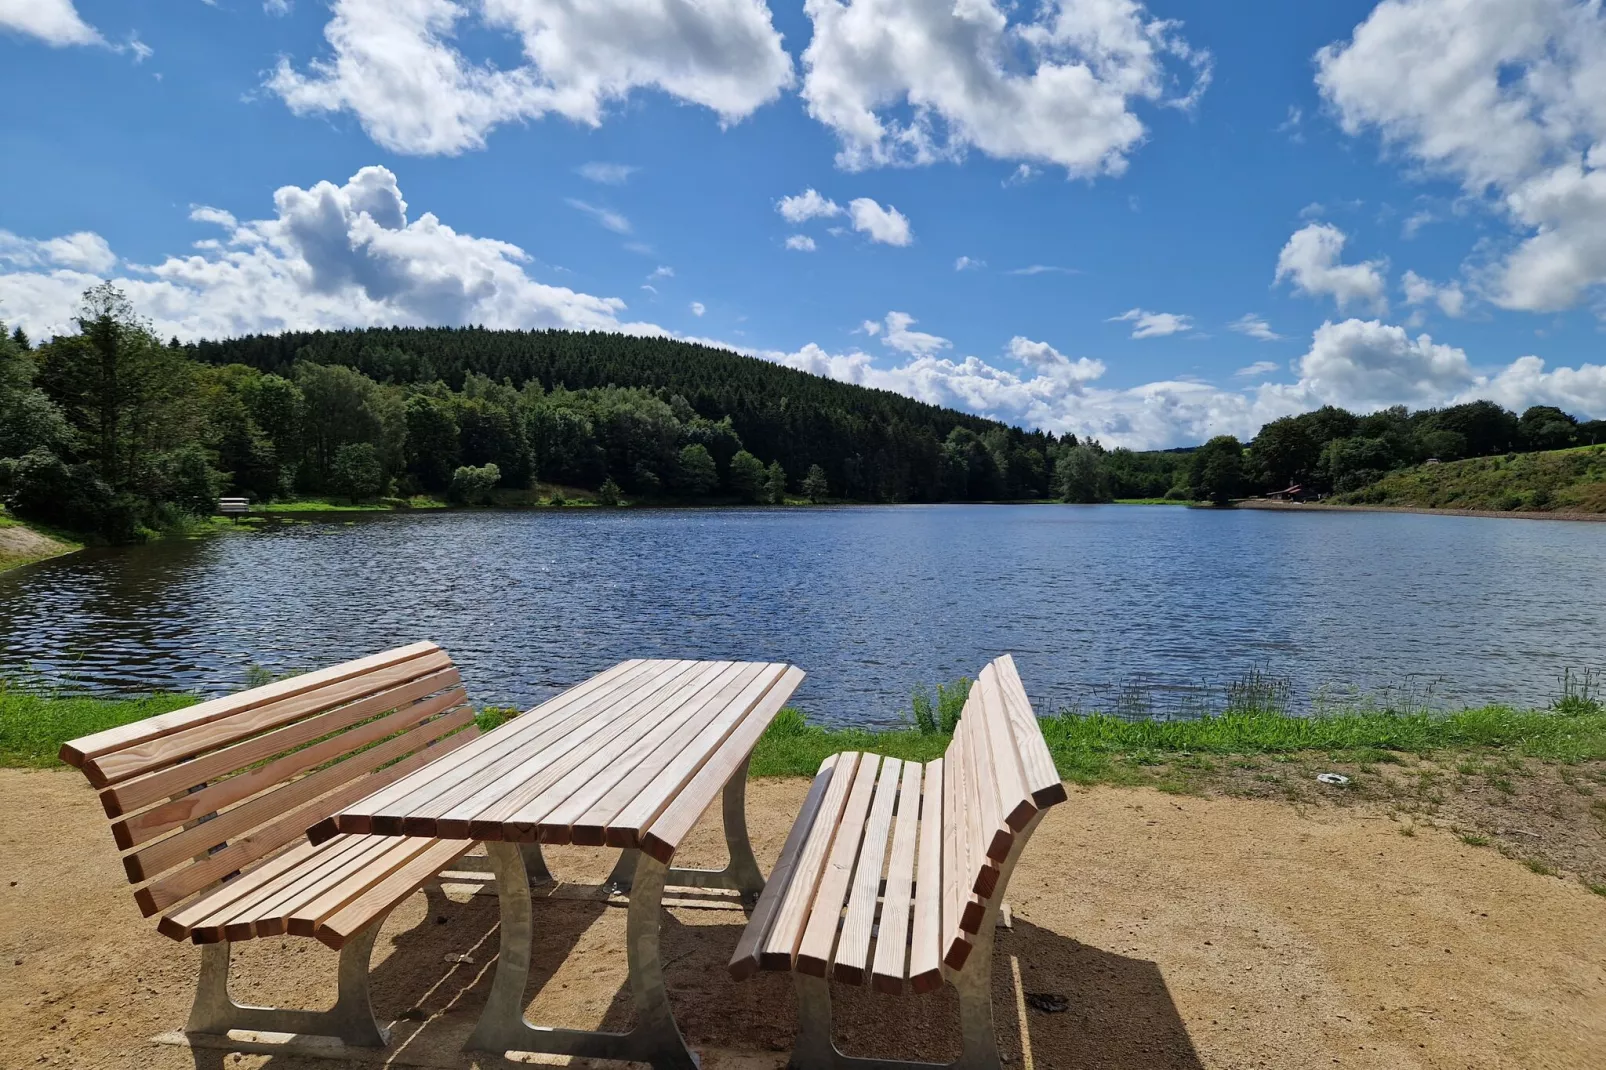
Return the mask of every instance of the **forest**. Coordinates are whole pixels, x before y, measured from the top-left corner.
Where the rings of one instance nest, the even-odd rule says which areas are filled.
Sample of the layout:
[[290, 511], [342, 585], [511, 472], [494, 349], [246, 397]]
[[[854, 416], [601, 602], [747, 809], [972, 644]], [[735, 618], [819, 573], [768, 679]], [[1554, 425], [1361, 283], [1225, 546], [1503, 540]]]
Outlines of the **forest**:
[[546, 487], [550, 501], [577, 490], [604, 504], [823, 501], [897, 502], [1162, 499], [1223, 501], [1299, 483], [1312, 495], [1353, 489], [1429, 457], [1451, 459], [1606, 440], [1606, 421], [1581, 422], [1558, 409], [1537, 406], [1519, 416], [1487, 401], [1412, 413], [1400, 407], [1362, 416], [1331, 407], [1271, 422], [1247, 445], [1223, 435], [1195, 449], [1140, 453], [1021, 428], [710, 347], [666, 339], [561, 331], [493, 331], [476, 328], [392, 328], [262, 335], [187, 344], [158, 340], [122, 291], [104, 283], [85, 292], [76, 331], [35, 346], [22, 330], [0, 333], [0, 501], [16, 516], [114, 542], [137, 540], [211, 514], [223, 493], [255, 500], [433, 498], [466, 505], [506, 502], [510, 493]]

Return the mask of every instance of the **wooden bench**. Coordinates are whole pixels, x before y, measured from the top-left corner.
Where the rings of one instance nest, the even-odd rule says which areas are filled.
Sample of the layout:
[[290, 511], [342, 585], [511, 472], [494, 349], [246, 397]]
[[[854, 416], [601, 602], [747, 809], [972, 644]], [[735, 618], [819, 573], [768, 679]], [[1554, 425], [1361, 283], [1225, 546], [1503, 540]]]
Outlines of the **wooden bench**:
[[[70, 741], [59, 756], [82, 771], [99, 793], [140, 910], [167, 936], [204, 945], [198, 991], [186, 1031], [220, 1034], [236, 1029], [335, 1036], [349, 1044], [384, 1045], [387, 1036], [373, 1016], [368, 997], [368, 962], [380, 925], [390, 910], [471, 847], [472, 842], [345, 835], [312, 846], [305, 831], [335, 812], [472, 740], [478, 733], [457, 671], [445, 651], [425, 641]], [[326, 1012], [249, 1007], [234, 1003], [227, 992], [231, 942], [285, 934], [315, 938], [340, 952], [338, 1002]]]
[[991, 956], [994, 926], [1011, 871], [1046, 809], [1067, 797], [1012, 660], [1007, 654], [985, 667], [968, 695], [955, 735], [942, 758], [923, 764], [851, 752], [832, 755], [823, 763], [728, 968], [739, 981], [761, 970], [792, 970], [799, 1001], [799, 1039], [791, 1066], [811, 1070], [928, 1065], [850, 1058], [836, 1049], [831, 1034], [829, 982], [871, 986], [882, 992], [930, 992], [947, 979], [959, 992], [964, 1053], [955, 1066], [976, 1070], [1000, 1067], [991, 1014]]

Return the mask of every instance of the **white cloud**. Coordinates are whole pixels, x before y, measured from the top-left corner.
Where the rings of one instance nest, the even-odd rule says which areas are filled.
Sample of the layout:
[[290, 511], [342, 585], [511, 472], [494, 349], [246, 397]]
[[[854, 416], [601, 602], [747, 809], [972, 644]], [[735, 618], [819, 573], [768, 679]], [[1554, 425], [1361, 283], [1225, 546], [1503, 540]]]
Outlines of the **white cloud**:
[[[342, 185], [323, 181], [307, 189], [287, 185], [274, 193], [274, 215], [237, 224], [220, 248], [145, 265], [127, 265], [114, 279], [162, 337], [219, 337], [254, 332], [381, 325], [481, 324], [501, 328], [557, 327], [645, 334], [667, 334], [654, 324], [622, 321], [625, 302], [537, 282], [526, 273], [529, 255], [510, 243], [458, 233], [427, 211], [413, 218], [390, 170], [367, 166]], [[0, 248], [15, 270], [0, 273], [0, 317], [42, 339], [70, 329], [82, 291], [115, 265], [115, 255], [98, 235], [80, 234], [42, 242], [3, 236]]]
[[1371, 320], [1350, 319], [1339, 323], [1326, 322], [1315, 330], [1309, 351], [1296, 364], [1301, 379], [1295, 390], [1315, 402], [1365, 410], [1401, 403], [1415, 407], [1437, 404], [1455, 395], [1476, 379], [1464, 350], [1435, 342], [1426, 333], [1411, 339], [1404, 328]]
[[788, 222], [799, 224], [814, 218], [830, 218], [843, 214], [843, 209], [833, 201], [820, 195], [815, 189], [809, 188], [800, 194], [782, 198], [776, 205], [778, 211]]
[[130, 36], [126, 49], [132, 53], [136, 64], [141, 63], [154, 54], [154, 50], [138, 38], [137, 34]]
[[110, 271], [118, 260], [103, 237], [91, 232], [79, 232], [62, 237], [40, 240], [23, 238], [4, 230], [0, 230], [0, 260], [22, 268], [36, 268], [53, 267], [98, 274]]
[[693, 315], [697, 317], [702, 317], [706, 310], [705, 305], [700, 302], [694, 301], [690, 303], [689, 308]]
[[293, 9], [292, 0], [264, 0], [263, 7], [265, 13], [277, 17], [283, 17], [289, 15]]
[[1014, 336], [1007, 350], [1014, 359], [1034, 369], [1043, 375], [1070, 386], [1073, 390], [1102, 377], [1107, 369], [1103, 362], [1085, 357], [1073, 361], [1045, 342], [1034, 341], [1022, 336]]
[[955, 260], [954, 267], [954, 271], [977, 270], [982, 269], [986, 267], [986, 262], [966, 256], [960, 256]]
[[79, 15], [72, 0], [0, 0], [0, 30], [8, 30], [35, 37], [54, 47], [73, 45], [105, 45], [105, 41], [98, 31], [84, 21]]
[[574, 198], [567, 198], [565, 202], [574, 208], [592, 216], [605, 228], [620, 234], [630, 234], [632, 228], [627, 218], [617, 212]]
[[1463, 315], [1465, 310], [1465, 295], [1458, 283], [1452, 282], [1440, 286], [1408, 269], [1401, 278], [1407, 306], [1418, 306], [1431, 303], [1436, 304], [1445, 315], [1457, 318]]
[[1291, 280], [1296, 290], [1313, 297], [1332, 296], [1341, 311], [1357, 303], [1368, 305], [1380, 312], [1386, 311], [1384, 261], [1370, 261], [1357, 264], [1341, 264], [1340, 259], [1347, 238], [1343, 231], [1330, 224], [1310, 223], [1294, 233], [1279, 254], [1274, 281]]
[[879, 334], [882, 328], [880, 322], [870, 320], [863, 321], [859, 330], [871, 336], [875, 336]]
[[[914, 0], [805, 0], [804, 9], [813, 22], [813, 37], [803, 55], [805, 75], [802, 93], [810, 114], [835, 132], [841, 145], [837, 164], [848, 169], [954, 160], [973, 147], [994, 158], [1060, 165], [1071, 175], [1119, 174], [1146, 131], [1129, 105], [1141, 101], [1191, 107], [1209, 81], [1210, 55], [1185, 43], [1178, 23], [1152, 18], [1135, 0], [1045, 0], [1026, 16], [1010, 20], [1026, 6], [995, 0], [962, 0], [953, 4]], [[1171, 97], [1173, 59], [1189, 68], [1191, 86]]]
[[[634, 90], [652, 88], [715, 111], [724, 123], [738, 122], [794, 84], [792, 66], [763, 0], [479, 0], [335, 0], [324, 34], [333, 54], [313, 61], [305, 74], [283, 58], [266, 83], [298, 115], [351, 111], [374, 141], [397, 153], [452, 154], [483, 147], [490, 131], [500, 125], [554, 114], [594, 127], [601, 123], [608, 105], [625, 101]], [[463, 29], [507, 36], [517, 41], [525, 61], [518, 67], [502, 67], [466, 56], [457, 45]]]
[[885, 335], [882, 339], [883, 344], [904, 353], [925, 356], [950, 347], [951, 343], [948, 339], [928, 333], [910, 330], [916, 319], [906, 313], [894, 311], [886, 313], [885, 322]]
[[1109, 322], [1130, 322], [1134, 324], [1131, 337], [1137, 339], [1168, 336], [1192, 330], [1192, 320], [1190, 316], [1161, 312], [1152, 312], [1139, 308], [1133, 308], [1118, 316], [1110, 318]]
[[1263, 376], [1279, 370], [1281, 365], [1273, 361], [1259, 361], [1239, 369], [1234, 373], [1235, 377], [1249, 378]]
[[596, 183], [610, 185], [623, 185], [639, 168], [635, 166], [601, 162], [589, 162], [577, 167], [577, 173], [588, 180]]
[[1010, 270], [1007, 274], [1019, 276], [1033, 276], [1046, 273], [1063, 274], [1079, 274], [1079, 270], [1059, 266], [1039, 264], [1033, 264], [1024, 267]]
[[1606, 19], [1597, 0], [1385, 0], [1356, 28], [1351, 39], [1319, 50], [1317, 84], [1348, 134], [1375, 131], [1419, 169], [1456, 179], [1472, 197], [1484, 197], [1513, 227], [1508, 252], [1497, 249], [1482, 282], [1490, 300], [1501, 307], [1539, 312], [1566, 309], [1606, 282]]
[[660, 265], [649, 274], [648, 279], [671, 278], [676, 275], [672, 267], [665, 265]]
[[203, 205], [192, 205], [188, 218], [192, 221], [217, 225], [232, 231], [237, 225], [236, 217], [231, 213], [225, 210]]
[[816, 243], [812, 237], [801, 234], [794, 234], [787, 237], [785, 241], [785, 247], [790, 250], [809, 252], [816, 251], [817, 247]]
[[1273, 331], [1267, 321], [1254, 313], [1248, 313], [1227, 325], [1229, 329], [1261, 341], [1274, 341], [1282, 339], [1282, 336]]
[[868, 235], [873, 242], [906, 247], [914, 240], [908, 218], [890, 205], [884, 208], [873, 199], [862, 197], [850, 202], [849, 208], [854, 230]]

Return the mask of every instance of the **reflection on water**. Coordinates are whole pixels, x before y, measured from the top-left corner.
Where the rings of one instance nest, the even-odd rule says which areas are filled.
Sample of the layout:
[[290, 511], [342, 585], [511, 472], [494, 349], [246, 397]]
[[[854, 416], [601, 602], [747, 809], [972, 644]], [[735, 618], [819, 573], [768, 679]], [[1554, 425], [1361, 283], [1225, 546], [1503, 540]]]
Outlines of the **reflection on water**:
[[810, 672], [797, 700], [817, 718], [883, 724], [896, 718], [913, 685], [966, 675], [1003, 650], [1015, 653], [1028, 689], [1045, 710], [1071, 706], [1165, 711], [1203, 682], [1220, 685], [1257, 668], [1291, 679], [1296, 706], [1328, 693], [1404, 687], [1437, 703], [1548, 700], [1563, 669], [1606, 666], [1606, 525], [1387, 514], [1298, 514], [1149, 507], [911, 506], [820, 509], [431, 514], [288, 525], [263, 533], [83, 553], [0, 575], [0, 674], [104, 688], [236, 690], [252, 662], [280, 672], [313, 667], [426, 636], [443, 644], [459, 663], [476, 702], [528, 705], [625, 657], [680, 656], [791, 660]]

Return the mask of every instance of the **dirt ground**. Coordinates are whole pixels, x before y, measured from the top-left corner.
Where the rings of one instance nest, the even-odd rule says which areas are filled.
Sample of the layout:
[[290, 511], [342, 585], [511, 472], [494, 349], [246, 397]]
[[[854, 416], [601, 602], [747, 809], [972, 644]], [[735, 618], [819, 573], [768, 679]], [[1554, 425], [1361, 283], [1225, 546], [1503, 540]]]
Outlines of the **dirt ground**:
[[75, 548], [19, 524], [0, 524], [0, 571], [25, 563], [62, 554]]
[[[995, 1021], [1010, 1068], [1181, 1070], [1259, 1068], [1606, 1068], [1606, 900], [1574, 880], [1544, 875], [1432, 824], [1405, 826], [1378, 807], [1295, 806], [1284, 800], [1179, 796], [1148, 789], [1079, 789], [1047, 818], [1027, 850], [1009, 893], [1015, 926], [999, 935], [994, 965]], [[0, 770], [0, 1066], [327, 1069], [331, 1060], [198, 1049], [152, 1042], [185, 1021], [199, 952], [160, 936], [138, 915], [95, 798], [76, 773]], [[393, 1023], [392, 1065], [513, 1065], [457, 1054], [488, 991], [497, 945], [495, 899], [454, 883], [445, 893], [417, 894], [391, 914], [374, 953], [374, 999], [380, 1019]], [[783, 974], [735, 984], [723, 970], [745, 917], [739, 909], [670, 908], [664, 920], [664, 960], [679, 1023], [709, 1070], [782, 1067], [794, 1035], [794, 1001]], [[535, 972], [528, 1017], [539, 1024], [624, 1028], [630, 1016], [625, 988], [624, 909], [609, 901], [551, 897], [537, 902]], [[951, 1058], [956, 1038], [952, 995], [888, 997], [838, 987], [838, 1042], [851, 1053]], [[332, 1001], [335, 955], [311, 940], [272, 938], [240, 946], [232, 988], [247, 1002], [316, 1006]], [[775, 858], [807, 783], [765, 780], [749, 787], [754, 847], [765, 866]], [[613, 862], [608, 851], [547, 849], [555, 873], [567, 883], [598, 882]], [[722, 850], [716, 825], [707, 817], [681, 855], [683, 864], [718, 864]], [[1025, 1006], [1021, 993], [1064, 995], [1069, 1009], [1050, 1014]]]

